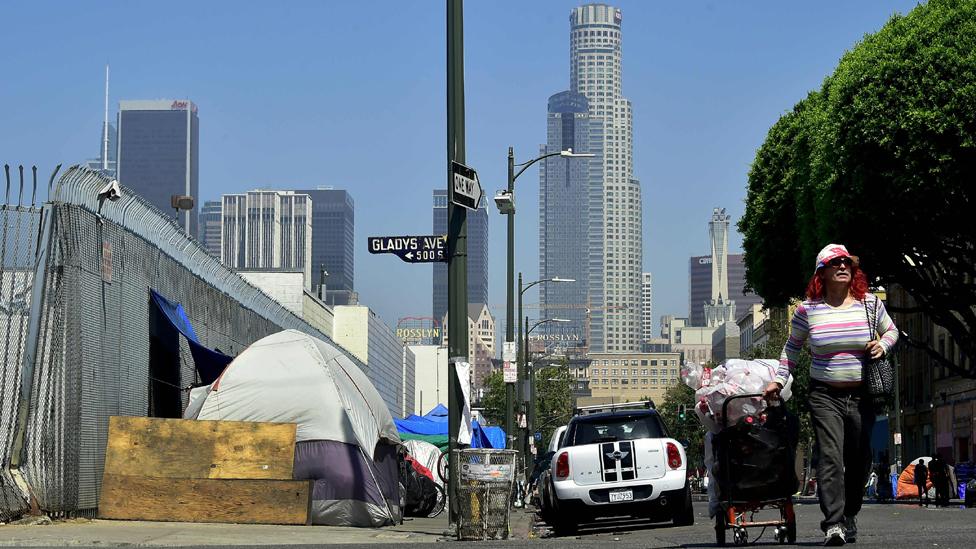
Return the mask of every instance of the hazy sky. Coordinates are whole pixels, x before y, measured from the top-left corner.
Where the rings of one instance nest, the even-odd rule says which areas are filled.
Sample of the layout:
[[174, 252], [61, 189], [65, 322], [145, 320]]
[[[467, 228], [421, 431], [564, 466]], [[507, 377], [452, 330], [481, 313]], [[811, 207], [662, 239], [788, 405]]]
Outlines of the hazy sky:
[[[372, 307], [392, 326], [401, 317], [430, 315], [431, 267], [366, 253], [366, 236], [430, 233], [432, 187], [445, 187], [445, 10], [443, 1], [247, 2], [236, 1], [2, 2], [0, 8], [5, 24], [0, 36], [0, 162], [34, 164], [45, 174], [57, 163], [73, 164], [98, 154], [102, 115], [104, 64], [112, 64], [111, 116], [122, 99], [191, 98], [200, 108], [200, 193], [203, 200], [255, 188], [291, 188], [324, 185], [350, 190], [356, 204], [356, 286], [362, 302]], [[833, 71], [841, 55], [867, 33], [877, 31], [893, 12], [908, 13], [916, 1], [668, 2], [626, 0], [614, 3], [623, 10], [623, 93], [634, 105], [634, 168], [644, 192], [644, 270], [654, 273], [654, 316], [688, 313], [688, 257], [708, 252], [707, 223], [712, 206], [727, 207], [736, 222], [743, 211], [747, 170], [770, 125]], [[518, 162], [533, 157], [545, 139], [546, 99], [569, 85], [569, 12], [579, 1], [470, 0], [465, 3], [465, 47], [467, 163], [477, 169], [488, 194], [504, 186], [506, 147], [514, 145]], [[533, 281], [538, 273], [538, 174], [533, 167], [517, 181], [517, 268]], [[490, 299], [502, 330], [505, 298], [505, 220], [493, 208], [490, 214]], [[730, 244], [733, 252], [740, 250], [741, 238], [734, 232]]]

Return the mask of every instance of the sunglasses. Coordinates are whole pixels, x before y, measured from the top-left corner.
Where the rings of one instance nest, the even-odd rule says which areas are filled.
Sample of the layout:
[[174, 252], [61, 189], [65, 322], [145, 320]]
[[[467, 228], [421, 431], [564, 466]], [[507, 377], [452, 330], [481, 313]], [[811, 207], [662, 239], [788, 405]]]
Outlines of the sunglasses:
[[842, 265], [849, 267], [853, 266], [853, 260], [849, 257], [838, 257], [829, 261], [827, 264], [832, 267], [839, 267]]

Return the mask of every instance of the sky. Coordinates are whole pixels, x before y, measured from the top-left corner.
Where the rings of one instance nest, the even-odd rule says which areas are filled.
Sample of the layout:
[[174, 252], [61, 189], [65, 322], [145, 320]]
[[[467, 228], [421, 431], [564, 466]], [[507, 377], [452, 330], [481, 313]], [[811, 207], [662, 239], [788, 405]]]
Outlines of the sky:
[[[189, 98], [198, 105], [200, 122], [200, 202], [251, 189], [329, 186], [350, 191], [356, 206], [355, 285], [361, 300], [393, 327], [401, 316], [430, 316], [431, 266], [405, 264], [392, 255], [369, 255], [367, 236], [431, 233], [431, 189], [446, 187], [446, 95], [445, 2], [439, 0], [242, 2], [238, 1], [5, 1], [0, 3], [4, 28], [0, 36], [0, 163], [38, 165], [40, 173], [98, 156], [103, 110], [104, 65], [110, 64], [112, 119], [121, 99]], [[653, 315], [688, 315], [688, 258], [708, 253], [707, 224], [713, 207], [726, 207], [734, 224], [743, 213], [748, 169], [770, 126], [834, 70], [841, 56], [867, 33], [877, 31], [893, 13], [908, 13], [916, 1], [722, 2], [621, 0], [612, 4], [622, 9], [623, 93], [633, 104], [634, 167], [643, 189], [643, 268], [654, 275]], [[547, 99], [569, 86], [569, 14], [579, 1], [469, 0], [464, 5], [466, 136], [467, 164], [475, 168], [488, 196], [505, 186], [507, 147], [514, 146], [517, 163], [534, 157], [545, 140]], [[533, 281], [538, 275], [538, 173], [533, 166], [516, 184], [516, 269]], [[505, 306], [505, 220], [489, 201], [490, 306], [503, 330]], [[741, 251], [741, 237], [732, 227], [730, 253]]]

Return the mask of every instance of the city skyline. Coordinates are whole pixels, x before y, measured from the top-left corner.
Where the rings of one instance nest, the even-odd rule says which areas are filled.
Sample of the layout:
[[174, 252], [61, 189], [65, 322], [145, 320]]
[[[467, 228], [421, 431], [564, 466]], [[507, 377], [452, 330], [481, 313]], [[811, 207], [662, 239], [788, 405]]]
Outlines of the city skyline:
[[[0, 91], [6, 121], [21, 132], [0, 137], [9, 162], [35, 163], [43, 168], [93, 157], [94, 133], [102, 128], [103, 64], [112, 64], [112, 100], [146, 97], [192, 97], [207, 115], [200, 137], [200, 190], [196, 203], [273, 182], [282, 189], [342, 183], [355, 198], [388, 197], [363, 207], [356, 239], [357, 289], [391, 326], [397, 318], [429, 310], [429, 270], [366, 254], [365, 236], [424, 232], [430, 181], [443, 179], [443, 7], [410, 11], [416, 25], [403, 29], [403, 12], [390, 2], [354, 6], [301, 4], [282, 10], [253, 6], [228, 11], [218, 2], [202, 10], [178, 9], [146, 19], [147, 31], [128, 28], [124, 18], [145, 15], [145, 8], [114, 5], [68, 6], [51, 23], [51, 32], [67, 32], [81, 24], [113, 25], [126, 49], [107, 50], [103, 40], [81, 39], [69, 50], [55, 44], [16, 49], [30, 35], [17, 28], [0, 38], [0, 45], [12, 52], [10, 71], [32, 76], [13, 80]], [[632, 1], [615, 2], [630, 23], [656, 32], [627, 34], [627, 91], [634, 103], [635, 177], [644, 183], [643, 253], [655, 280], [655, 312], [684, 314], [687, 289], [686, 260], [708, 244], [698, 221], [716, 203], [727, 204], [734, 221], [741, 215], [745, 173], [769, 125], [830, 73], [840, 56], [866, 33], [878, 29], [893, 12], [907, 13], [914, 2], [853, 6], [838, 2], [811, 6], [659, 6]], [[530, 155], [546, 138], [538, 116], [546, 97], [565, 87], [566, 61], [565, 42], [566, 16], [579, 2], [528, 4], [465, 5], [468, 136], [468, 164], [478, 169], [487, 191], [502, 187], [505, 149], [510, 145]], [[532, 214], [517, 217], [517, 269], [536, 276], [538, 223]], [[282, 42], [271, 49], [248, 43], [249, 33], [226, 32], [215, 42], [208, 39], [214, 28], [248, 28], [259, 20], [271, 30], [290, 28]], [[504, 239], [490, 242], [490, 303], [497, 316], [504, 298]], [[355, 56], [311, 56], [324, 40], [372, 42]], [[312, 23], [321, 9], [356, 22], [327, 39]], [[532, 174], [527, 174], [517, 193], [521, 212], [538, 210]], [[391, 35], [411, 45], [401, 49], [402, 62], [381, 71], [373, 70], [386, 59]], [[181, 42], [148, 39], [177, 22], [188, 31]], [[11, 16], [33, 20], [45, 7], [41, 3], [10, 6]], [[70, 97], [55, 91], [66, 78], [74, 83]], [[741, 250], [739, 234], [730, 232], [729, 252]], [[798, 30], [782, 23], [800, 18], [811, 24]], [[504, 220], [492, 210], [488, 222], [499, 229]], [[342, 86], [322, 86], [338, 73]], [[295, 28], [294, 11], [309, 12]], [[282, 61], [281, 51], [298, 52]], [[534, 289], [525, 300], [536, 302]]]

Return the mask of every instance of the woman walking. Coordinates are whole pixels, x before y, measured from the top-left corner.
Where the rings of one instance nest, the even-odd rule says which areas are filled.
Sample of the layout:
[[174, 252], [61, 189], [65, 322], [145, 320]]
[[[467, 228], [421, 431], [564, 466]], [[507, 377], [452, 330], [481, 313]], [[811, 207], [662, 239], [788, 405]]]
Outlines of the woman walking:
[[[765, 388], [767, 398], [776, 400], [789, 374], [795, 367], [804, 344], [808, 343], [812, 357], [809, 404], [818, 450], [818, 478], [820, 507], [824, 516], [821, 527], [825, 534], [824, 546], [836, 546], [855, 541], [857, 534], [856, 517], [861, 507], [865, 482], [871, 466], [870, 436], [875, 416], [871, 400], [864, 392], [861, 369], [864, 361], [885, 356], [897, 341], [899, 335], [882, 302], [867, 290], [868, 284], [857, 257], [851, 255], [844, 245], [830, 244], [818, 253], [814, 275], [807, 286], [806, 299], [797, 308], [792, 318], [790, 334], [782, 353], [776, 379]], [[880, 339], [868, 323], [868, 310], [875, 311]]]

